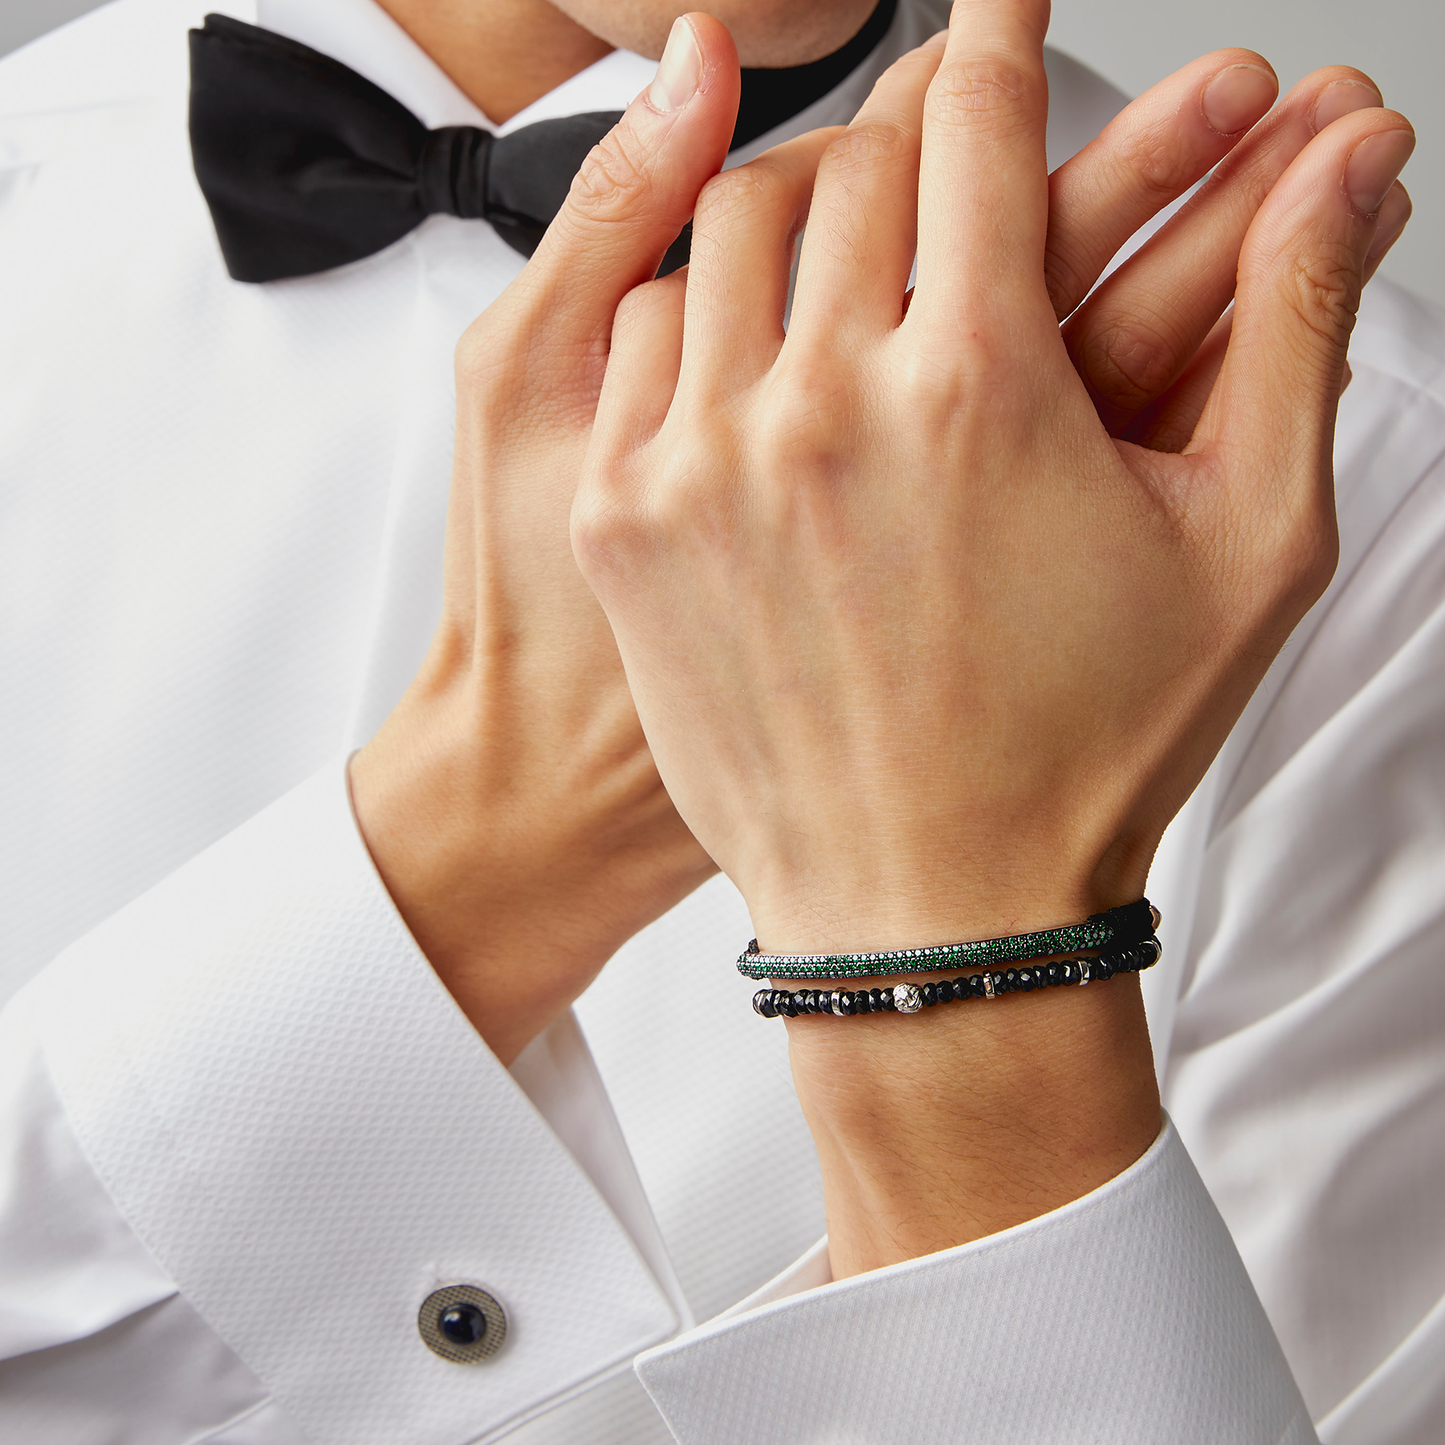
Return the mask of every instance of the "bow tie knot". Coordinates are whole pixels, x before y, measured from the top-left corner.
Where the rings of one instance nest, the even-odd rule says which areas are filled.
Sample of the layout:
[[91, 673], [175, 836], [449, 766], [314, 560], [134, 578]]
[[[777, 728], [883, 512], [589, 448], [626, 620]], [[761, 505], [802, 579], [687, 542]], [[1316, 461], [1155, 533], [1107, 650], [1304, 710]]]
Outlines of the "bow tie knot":
[[446, 214], [465, 219], [485, 220], [491, 218], [487, 198], [487, 181], [493, 137], [486, 131], [471, 126], [453, 126], [427, 131], [416, 165], [417, 199], [427, 215]]

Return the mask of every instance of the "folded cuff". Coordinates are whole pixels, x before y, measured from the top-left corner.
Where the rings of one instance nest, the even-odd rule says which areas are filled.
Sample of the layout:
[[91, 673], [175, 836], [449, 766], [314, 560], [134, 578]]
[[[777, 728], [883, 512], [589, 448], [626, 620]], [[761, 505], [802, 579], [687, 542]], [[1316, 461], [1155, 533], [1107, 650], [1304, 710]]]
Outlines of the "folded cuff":
[[971, 1244], [796, 1294], [711, 1322], [639, 1357], [637, 1373], [682, 1445], [962, 1445], [1032, 1445], [1099, 1440], [1159, 1441], [1161, 1445], [1243, 1445], [1315, 1439], [1298, 1390], [1225, 1226], [1170, 1123], [1137, 1164], [1098, 1190], [1040, 1219]]
[[[49, 1067], [85, 1154], [126, 1220], [191, 1304], [259, 1377], [282, 1408], [316, 1442], [436, 1445], [493, 1438], [617, 1368], [678, 1328], [677, 1310], [596, 1188], [442, 988], [393, 908], [353, 823], [340, 759], [72, 947], [35, 983], [35, 1017]], [[432, 1290], [455, 1281], [480, 1284], [503, 1304], [510, 1328], [503, 1350], [483, 1363], [455, 1364], [427, 1350], [417, 1330], [418, 1307]]]

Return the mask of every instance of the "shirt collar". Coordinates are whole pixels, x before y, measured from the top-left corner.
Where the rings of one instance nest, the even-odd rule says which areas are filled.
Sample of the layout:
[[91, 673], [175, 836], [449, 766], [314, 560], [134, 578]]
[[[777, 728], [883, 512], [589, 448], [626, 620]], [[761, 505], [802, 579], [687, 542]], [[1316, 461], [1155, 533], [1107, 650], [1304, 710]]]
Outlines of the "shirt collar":
[[[256, 23], [308, 45], [348, 65], [400, 101], [428, 126], [472, 125], [504, 134], [530, 123], [556, 116], [624, 108], [654, 77], [656, 62], [619, 49], [577, 74], [499, 126], [484, 115], [408, 34], [373, 0], [256, 0]], [[787, 121], [731, 154], [729, 166], [747, 161], [776, 144], [817, 127], [849, 123], [886, 67], [947, 24], [947, 0], [900, 0], [892, 24], [876, 48], [837, 87]], [[1093, 72], [1055, 52], [1046, 52], [1050, 73], [1049, 162], [1052, 168], [1084, 145], [1121, 106], [1125, 98]]]
[[[339, 60], [392, 95], [431, 128], [450, 125], [474, 125], [502, 134], [539, 120], [591, 111], [621, 110], [652, 81], [657, 62], [627, 51], [615, 50], [499, 125], [490, 120], [374, 0], [256, 0], [256, 23]], [[738, 157], [754, 155], [776, 142], [820, 125], [847, 122], [886, 65], [927, 35], [927, 28], [908, 24], [909, 0], [901, 0], [893, 23], [876, 49], [835, 88], [804, 111], [740, 150]], [[919, 29], [918, 39], [906, 39]]]

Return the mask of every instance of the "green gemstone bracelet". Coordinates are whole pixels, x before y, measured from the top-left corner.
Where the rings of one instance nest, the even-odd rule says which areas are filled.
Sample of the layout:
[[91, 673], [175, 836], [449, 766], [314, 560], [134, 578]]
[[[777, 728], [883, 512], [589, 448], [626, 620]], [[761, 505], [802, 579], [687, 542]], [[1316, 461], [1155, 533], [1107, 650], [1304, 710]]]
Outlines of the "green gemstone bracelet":
[[1161, 918], [1146, 898], [1090, 916], [1082, 923], [1006, 937], [890, 951], [817, 955], [775, 955], [762, 953], [755, 938], [738, 960], [738, 971], [750, 978], [846, 978], [886, 976], [968, 967], [983, 967], [1078, 951], [1131, 946], [1152, 938]]

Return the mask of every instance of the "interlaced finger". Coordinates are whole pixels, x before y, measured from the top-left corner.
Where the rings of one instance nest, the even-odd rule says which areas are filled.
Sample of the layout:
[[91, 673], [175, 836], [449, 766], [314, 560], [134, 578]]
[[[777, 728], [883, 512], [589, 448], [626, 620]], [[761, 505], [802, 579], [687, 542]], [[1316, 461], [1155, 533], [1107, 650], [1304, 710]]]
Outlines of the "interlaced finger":
[[1128, 105], [1095, 140], [1055, 171], [1050, 179], [1050, 219], [1044, 270], [1057, 317], [1062, 320], [1084, 300], [1110, 261], [1133, 235], [1215, 166], [1268, 111], [1278, 94], [1278, 81], [1267, 60], [1248, 50], [1223, 50], [1204, 56], [1177, 72]]
[[1300, 155], [1260, 209], [1242, 248], [1232, 332], [1219, 376], [1187, 452], [1208, 452], [1220, 460], [1222, 474], [1252, 516], [1272, 512], [1282, 526], [1296, 527], [1301, 517], [1325, 515], [1331, 503], [1333, 422], [1344, 371], [1347, 346], [1380, 213], [1415, 138], [1403, 116], [1371, 108], [1346, 117], [1326, 129]]
[[954, 0], [946, 51], [927, 93], [920, 163], [917, 293], [907, 324], [935, 324], [952, 333], [960, 316], [1005, 318], [1015, 328], [1024, 315], [1052, 315], [1042, 275], [1048, 215], [1046, 150], [1047, 83], [1041, 51], [1049, 13], [1048, 0]]
[[1225, 158], [1196, 196], [1077, 309], [1064, 326], [1065, 342], [1107, 428], [1116, 435], [1124, 433], [1138, 416], [1179, 378], [1233, 297], [1241, 244], [1266, 196], [1320, 128], [1351, 111], [1380, 105], [1379, 91], [1360, 72], [1337, 67], [1309, 76]]
[[800, 337], [821, 331], [828, 340], [850, 329], [874, 330], [895, 327], [902, 317], [904, 292], [913, 263], [917, 237], [918, 173], [925, 95], [943, 54], [946, 32], [900, 59], [881, 77], [849, 128], [829, 145], [820, 164], [800, 260], [792, 323], [794, 334]]
[[748, 384], [773, 364], [784, 339], [784, 321], [796, 241], [807, 218], [819, 160], [838, 128], [814, 131], [768, 151], [750, 163], [719, 174], [704, 187], [694, 215], [686, 309], [684, 369], [707, 393], [730, 392]]

